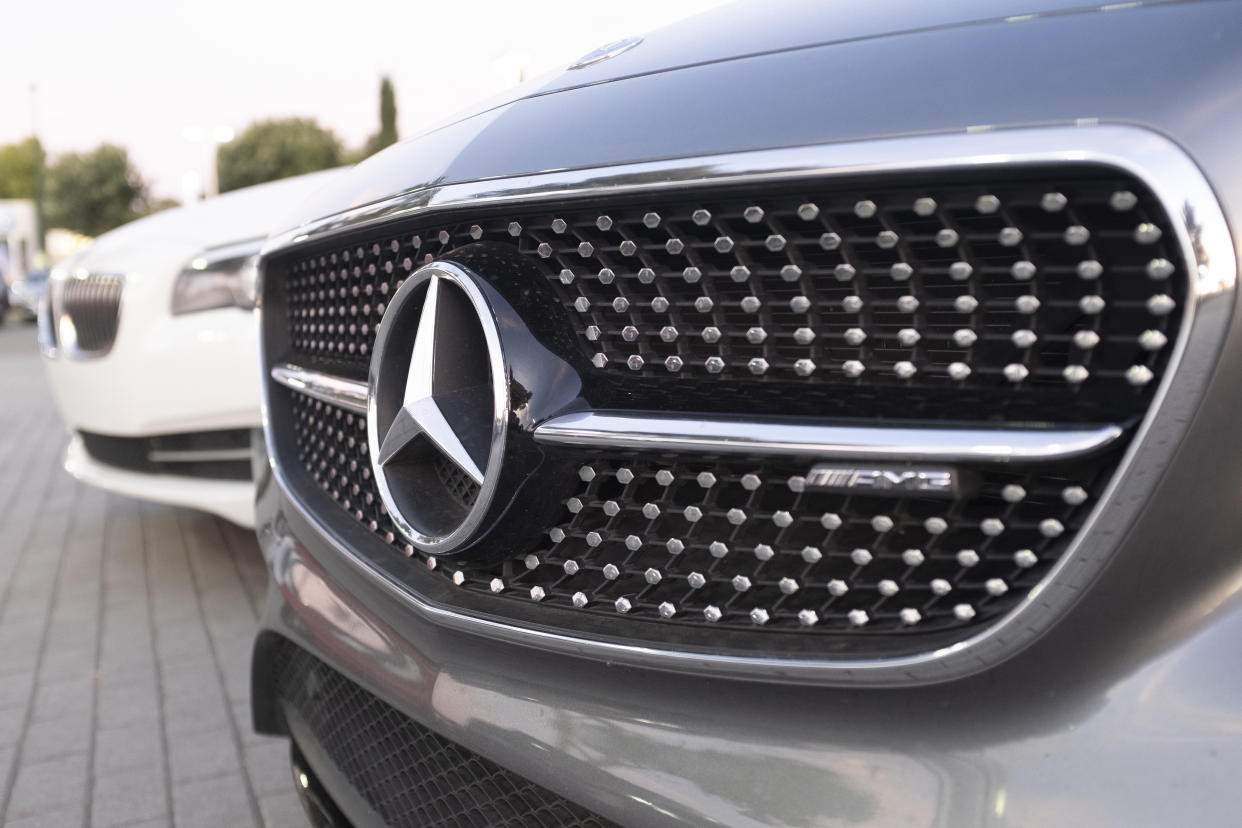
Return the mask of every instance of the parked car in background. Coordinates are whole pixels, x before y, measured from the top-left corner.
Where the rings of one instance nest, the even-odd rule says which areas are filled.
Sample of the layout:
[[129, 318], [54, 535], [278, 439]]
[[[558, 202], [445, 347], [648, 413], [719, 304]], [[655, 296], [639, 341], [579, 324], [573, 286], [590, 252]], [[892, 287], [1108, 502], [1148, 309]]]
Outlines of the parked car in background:
[[38, 222], [35, 201], [24, 199], [0, 199], [0, 282], [6, 282], [10, 285], [25, 278], [39, 247], [37, 242]]
[[87, 483], [136, 497], [204, 509], [243, 525], [252, 525], [254, 496], [249, 459], [252, 429], [259, 427], [257, 335], [253, 318], [255, 257], [273, 222], [337, 173], [323, 172], [252, 187], [141, 219], [100, 236], [87, 250], [51, 273], [41, 338], [47, 373], [59, 410], [72, 432], [65, 458], [66, 469]]
[[604, 49], [502, 103], [378, 154], [333, 183], [265, 247], [260, 266], [266, 450], [258, 492], [258, 535], [273, 577], [252, 665], [256, 728], [292, 736], [299, 783], [328, 822], [338, 807], [353, 825], [1235, 825], [1242, 750], [1242, 572], [1238, 418], [1242, 371], [1235, 229], [1242, 226], [1241, 6], [1231, 3], [1081, 5], [1071, 0], [934, 4], [903, 2], [745, 3]]
[[19, 308], [24, 320], [30, 322], [35, 321], [38, 316], [40, 304], [46, 294], [47, 282], [50, 271], [46, 269], [36, 269], [27, 272], [25, 278], [13, 283], [10, 288], [11, 301]]

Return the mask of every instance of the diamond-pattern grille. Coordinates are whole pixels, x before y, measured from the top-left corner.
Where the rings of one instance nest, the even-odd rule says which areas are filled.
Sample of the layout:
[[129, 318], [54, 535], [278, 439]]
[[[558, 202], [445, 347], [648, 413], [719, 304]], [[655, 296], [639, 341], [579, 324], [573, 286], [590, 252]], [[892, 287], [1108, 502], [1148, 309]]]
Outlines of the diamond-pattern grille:
[[387, 825], [426, 828], [526, 828], [530, 826], [573, 826], [577, 828], [607, 828], [614, 824], [418, 724], [294, 644], [282, 641], [275, 650], [276, 694], [284, 706], [302, 720], [335, 767]]
[[1038, 400], [1038, 409], [1021, 411], [1022, 419], [1047, 418], [1067, 406], [1116, 419], [1142, 410], [1165, 363], [1180, 319], [1184, 279], [1166, 219], [1146, 188], [1114, 174], [1045, 175], [1039, 178], [856, 187], [824, 186], [592, 206], [520, 211], [468, 221], [442, 220], [293, 261], [288, 276], [288, 322], [294, 358], [362, 373], [388, 299], [405, 276], [424, 263], [474, 241], [502, 242], [543, 263], [578, 337], [582, 358], [607, 377], [725, 381], [737, 389], [767, 382], [852, 389], [900, 388], [912, 393], [984, 393], [981, 403], [997, 409]]
[[567, 520], [550, 530], [551, 544], [509, 567], [509, 579], [490, 585], [526, 598], [533, 585], [545, 589], [545, 599], [602, 611], [700, 623], [839, 631], [962, 628], [985, 622], [1008, 608], [1042, 578], [1080, 524], [1096, 489], [1098, 464], [1048, 474], [988, 473], [977, 496], [960, 501], [852, 496], [799, 490], [807, 466], [766, 462], [696, 462], [675, 458], [644, 460], [602, 458], [583, 465], [579, 476], [591, 478], [581, 493], [567, 502]]
[[[387, 302], [408, 273], [467, 244], [505, 245], [541, 264], [564, 335], [554, 347], [582, 374], [582, 398], [597, 408], [703, 412], [740, 416], [784, 414], [868, 422], [1113, 423], [1132, 430], [1149, 405], [1178, 339], [1188, 280], [1171, 225], [1147, 187], [1111, 169], [1074, 167], [873, 179], [866, 182], [814, 181], [488, 208], [423, 217], [371, 235], [276, 257], [268, 266], [270, 308], [283, 309], [271, 358], [362, 379]], [[473, 610], [636, 639], [726, 646], [769, 653], [859, 646], [879, 654], [910, 647], [913, 633], [949, 643], [986, 627], [1029, 595], [1064, 554], [1102, 494], [1133, 432], [1094, 458], [1040, 465], [977, 466], [978, 487], [956, 499], [835, 495], [802, 487], [810, 461], [702, 456], [568, 454], [580, 476], [547, 484], [576, 491], [543, 536], [487, 565], [423, 558], [396, 533], [373, 488], [364, 418], [284, 389], [292, 415], [298, 465], [355, 520], [452, 584]], [[466, 503], [475, 495], [474, 484], [442, 470], [442, 481]], [[527, 290], [509, 279], [482, 274], [499, 292]]]
[[512, 602], [681, 625], [777, 629], [809, 633], [905, 632], [976, 628], [1008, 610], [1042, 579], [1070, 542], [1105, 485], [1119, 449], [1092, 460], [1047, 470], [980, 469], [981, 484], [971, 498], [956, 500], [828, 494], [802, 485], [810, 463], [649, 457], [585, 456], [576, 476], [577, 489], [544, 539], [494, 564], [473, 566], [424, 558], [396, 534], [375, 490], [367, 455], [364, 418], [291, 391], [299, 460], [319, 486], [378, 537], [423, 561], [456, 586]]

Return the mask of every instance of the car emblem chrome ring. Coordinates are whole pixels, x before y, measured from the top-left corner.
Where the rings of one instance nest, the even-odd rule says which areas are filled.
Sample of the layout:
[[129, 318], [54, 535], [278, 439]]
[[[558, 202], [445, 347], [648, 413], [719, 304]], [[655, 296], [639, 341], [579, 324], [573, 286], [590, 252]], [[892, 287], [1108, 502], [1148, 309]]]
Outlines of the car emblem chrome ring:
[[428, 554], [450, 554], [475, 538], [497, 487], [504, 454], [509, 403], [508, 374], [494, 315], [473, 273], [452, 263], [431, 263], [406, 278], [393, 296], [378, 328], [368, 379], [367, 418], [369, 457], [379, 495], [397, 529], [414, 546]]

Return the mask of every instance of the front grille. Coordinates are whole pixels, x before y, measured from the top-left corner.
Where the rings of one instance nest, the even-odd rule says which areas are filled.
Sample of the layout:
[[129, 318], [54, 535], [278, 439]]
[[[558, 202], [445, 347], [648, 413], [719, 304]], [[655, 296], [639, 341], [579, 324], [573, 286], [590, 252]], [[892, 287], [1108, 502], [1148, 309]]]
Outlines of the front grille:
[[[800, 485], [809, 463], [657, 457], [586, 456], [574, 479], [578, 487], [543, 541], [499, 563], [481, 566], [439, 561], [433, 572], [462, 588], [509, 602], [529, 604], [534, 597], [545, 609], [657, 622], [662, 636], [674, 637], [684, 625], [791, 631], [801, 637], [830, 633], [970, 632], [1003, 614], [1035, 586], [1060, 556], [1096, 502], [1119, 456], [1118, 450], [1051, 470], [979, 469], [979, 486], [970, 498], [948, 501], [915, 497], [848, 496], [807, 490]], [[293, 404], [298, 462], [311, 478], [352, 516], [395, 547], [409, 552], [381, 505], [367, 454], [364, 417], [296, 393]], [[756, 646], [799, 648], [801, 643], [764, 641]]]
[[105, 353], [110, 350], [117, 334], [123, 278], [116, 275], [91, 273], [84, 278], [68, 278], [64, 283], [60, 298], [60, 322], [62, 326], [67, 322], [73, 326], [75, 347], [78, 352], [95, 355]]
[[1034, 177], [857, 187], [806, 187], [578, 206], [429, 222], [291, 261], [285, 286], [290, 359], [364, 377], [378, 322], [402, 278], [424, 263], [477, 240], [504, 243], [542, 263], [577, 337], [582, 363], [635, 396], [666, 406], [671, 382], [687, 407], [701, 407], [723, 390], [748, 395], [751, 405], [843, 416], [897, 416], [913, 410], [923, 419], [963, 419], [963, 406], [1012, 420], [1119, 420], [1143, 412], [1168, 358], [1184, 299], [1184, 277], [1166, 219], [1147, 187], [1110, 173], [1058, 175], [1045, 171]]
[[[585, 404], [614, 411], [700, 412], [742, 418], [776, 414], [868, 425], [987, 424], [1032, 430], [1050, 424], [1119, 425], [1125, 436], [1092, 457], [1041, 464], [959, 464], [979, 485], [956, 499], [832, 495], [800, 489], [812, 463], [795, 458], [600, 453], [544, 448], [574, 470], [546, 485], [569, 493], [545, 534], [488, 565], [427, 558], [404, 543], [382, 506], [370, 473], [365, 418], [283, 387], [271, 389], [278, 458], [306, 503], [335, 527], [353, 518], [379, 537], [366, 555], [399, 582], [474, 613], [599, 637], [712, 651], [883, 656], [927, 651], [980, 633], [1033, 593], [1071, 545], [1107, 487], [1170, 362], [1187, 298], [1187, 274], [1170, 221], [1147, 186], [1112, 169], [1081, 166], [870, 179], [864, 182], [810, 181], [476, 209], [424, 217], [278, 256], [267, 264], [267, 344], [270, 363], [292, 362], [341, 377], [364, 379], [378, 323], [405, 275], [463, 246], [483, 243], [517, 250], [542, 267], [550, 307], [564, 335], [544, 343], [579, 372]], [[483, 276], [506, 297], [527, 289], [508, 276]], [[391, 555], [385, 544], [419, 561]]]
[[424, 828], [476, 828], [544, 826], [607, 828], [613, 823], [447, 739], [412, 720], [294, 644], [282, 640], [275, 651], [273, 664], [277, 696], [283, 708], [302, 722], [335, 769], [388, 825]]
[[147, 437], [120, 437], [82, 431], [78, 432], [87, 453], [96, 461], [125, 470], [151, 474], [161, 474], [206, 479], [231, 480], [250, 480], [252, 476], [250, 461], [250, 429], [232, 429], [228, 430], [160, 435]]

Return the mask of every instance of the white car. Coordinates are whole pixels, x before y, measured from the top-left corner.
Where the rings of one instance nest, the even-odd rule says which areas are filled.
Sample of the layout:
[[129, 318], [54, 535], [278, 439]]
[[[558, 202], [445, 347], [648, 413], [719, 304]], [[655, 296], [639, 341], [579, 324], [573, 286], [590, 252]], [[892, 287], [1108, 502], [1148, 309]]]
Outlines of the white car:
[[252, 431], [260, 426], [257, 332], [253, 318], [255, 257], [268, 231], [279, 219], [337, 172], [327, 171], [256, 186], [138, 220], [99, 237], [89, 248], [52, 272], [40, 322], [40, 339], [52, 393], [72, 434], [65, 456], [65, 468], [83, 482], [134, 497], [203, 509], [246, 527], [254, 524], [250, 445]]

